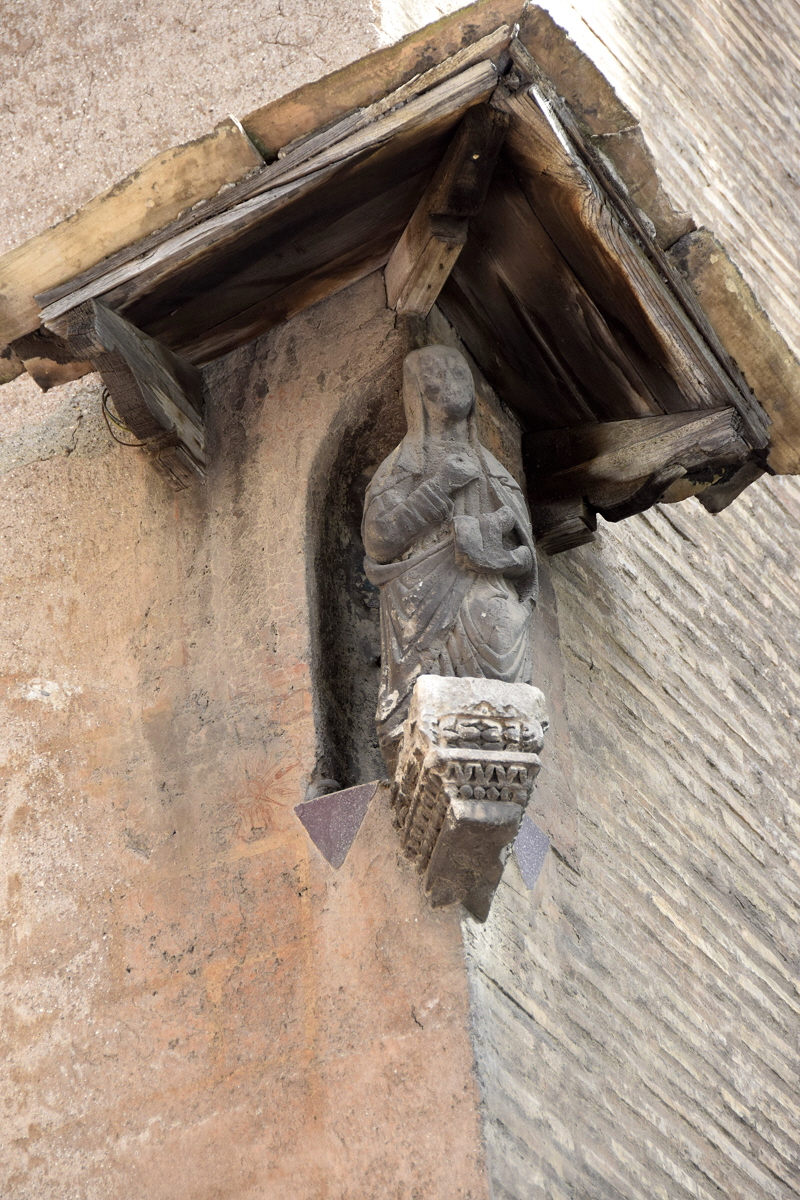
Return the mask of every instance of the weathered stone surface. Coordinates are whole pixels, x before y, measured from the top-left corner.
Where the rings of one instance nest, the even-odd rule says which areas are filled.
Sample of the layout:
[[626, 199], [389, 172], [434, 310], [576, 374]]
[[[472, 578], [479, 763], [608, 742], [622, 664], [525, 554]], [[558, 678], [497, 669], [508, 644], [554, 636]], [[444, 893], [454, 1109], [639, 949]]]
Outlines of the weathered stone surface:
[[425, 875], [425, 889], [434, 907], [462, 901], [478, 920], [485, 920], [505, 861], [504, 849], [514, 840], [541, 764], [539, 756], [548, 724], [543, 693], [530, 685], [493, 680], [423, 675], [416, 682], [403, 732], [393, 791], [395, 819], [405, 853]]
[[457, 799], [450, 803], [426, 873], [426, 890], [433, 908], [450, 905], [461, 901], [469, 912], [480, 921], [485, 921], [489, 912], [492, 898], [502, 875], [507, 851], [518, 832], [522, 811], [518, 805], [501, 801], [487, 802]]
[[530, 618], [538, 587], [536, 556], [527, 505], [517, 481], [478, 440], [475, 412], [475, 388], [471, 369], [462, 354], [449, 346], [427, 346], [408, 355], [404, 363], [403, 394], [408, 430], [402, 442], [381, 464], [368, 487], [364, 504], [363, 534], [366, 577], [381, 590], [381, 684], [376, 719], [381, 747], [391, 774], [394, 770], [412, 690], [420, 675], [462, 676], [531, 683]]

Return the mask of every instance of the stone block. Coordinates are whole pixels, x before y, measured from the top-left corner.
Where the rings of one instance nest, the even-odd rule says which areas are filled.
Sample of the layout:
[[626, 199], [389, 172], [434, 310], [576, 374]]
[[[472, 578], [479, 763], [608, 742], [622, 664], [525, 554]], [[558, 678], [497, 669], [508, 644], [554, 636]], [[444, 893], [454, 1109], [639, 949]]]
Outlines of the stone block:
[[492, 896], [502, 874], [505, 848], [513, 841], [541, 765], [539, 755], [548, 723], [542, 691], [530, 685], [477, 678], [460, 678], [423, 675], [416, 682], [405, 725], [393, 792], [395, 819], [405, 853], [425, 874], [425, 889], [434, 907], [462, 901], [479, 920], [486, 920]]

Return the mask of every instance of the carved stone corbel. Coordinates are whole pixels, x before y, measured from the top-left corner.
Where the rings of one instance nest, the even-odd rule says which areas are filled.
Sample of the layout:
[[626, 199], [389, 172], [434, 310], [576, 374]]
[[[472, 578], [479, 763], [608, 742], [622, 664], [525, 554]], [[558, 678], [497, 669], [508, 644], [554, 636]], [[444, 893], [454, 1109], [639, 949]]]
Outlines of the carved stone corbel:
[[478, 920], [485, 920], [504, 867], [506, 853], [515, 838], [541, 764], [539, 756], [548, 724], [543, 693], [529, 684], [427, 675], [418, 677], [405, 723], [392, 796], [395, 820], [405, 855], [425, 874], [424, 888], [434, 908], [461, 901]]

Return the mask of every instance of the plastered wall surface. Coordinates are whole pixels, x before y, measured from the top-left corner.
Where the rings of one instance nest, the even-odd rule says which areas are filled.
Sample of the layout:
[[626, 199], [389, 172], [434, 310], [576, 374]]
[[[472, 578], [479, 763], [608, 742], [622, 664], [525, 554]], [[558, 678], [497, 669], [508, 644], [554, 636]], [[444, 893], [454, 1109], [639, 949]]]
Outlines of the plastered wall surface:
[[[384, 311], [378, 280], [364, 281], [212, 373], [214, 469], [205, 491], [174, 498], [138, 454], [110, 444], [91, 378], [45, 394], [21, 379], [0, 391], [3, 607], [2, 619], [4, 940], [1, 1193], [23, 1200], [230, 1200], [485, 1197], [456, 914], [430, 915], [396, 852], [385, 812], [373, 808], [340, 875], [329, 873], [290, 813], [316, 768], [306, 558], [306, 484], [345, 400], [356, 403], [381, 372], [394, 388], [404, 347]], [[692, 502], [602, 529], [601, 541], [550, 563], [542, 668], [564, 680], [559, 745], [545, 762], [537, 820], [548, 821], [556, 848], [533, 895], [510, 866], [486, 929], [467, 928], [473, 1027], [494, 1196], [516, 1200], [793, 1197], [798, 1169], [797, 925], [798, 485], [788, 478], [759, 483], [716, 520]], [[235, 8], [226, 2], [178, 13], [151, 1], [135, 8], [9, 5], [2, 12], [7, 68], [2, 243], [10, 247], [67, 213], [153, 153], [364, 53], [387, 38], [388, 15], [354, 4]], [[797, 342], [793, 296], [797, 148], [789, 130], [794, 10], [614, 2], [556, 7], [639, 116], [673, 197], [718, 231], [786, 337]]]
[[[800, 953], [798, 945], [800, 634], [800, 488], [793, 477], [760, 481], [715, 519], [694, 500], [601, 528], [598, 543], [555, 558], [548, 566], [557, 601], [573, 779], [561, 802], [576, 818], [574, 858], [566, 831], [552, 830], [555, 848], [532, 895], [511, 865], [486, 927], [464, 926], [470, 956], [476, 1038], [494, 1200], [684, 1200], [786, 1200], [796, 1196], [800, 1171]], [[548, 4], [640, 117], [667, 188], [679, 203], [718, 231], [788, 341], [797, 339], [796, 264], [798, 143], [790, 124], [797, 100], [793, 52], [799, 30], [794, 6], [610, 2]]]
[[314, 849], [293, 813], [316, 766], [306, 574], [308, 477], [344, 403], [358, 406], [377, 385], [395, 404], [404, 344], [384, 306], [381, 280], [376, 275], [211, 369], [209, 434], [214, 464], [206, 486], [174, 497], [138, 451], [114, 447], [100, 419], [98, 387], [91, 381], [47, 394], [37, 414], [25, 404], [3, 410], [10, 449], [2, 484], [3, 589], [2, 692], [3, 820], [2, 1195], [21, 1200], [217, 1200], [320, 1200], [457, 1195], [483, 1200], [486, 1194], [469, 1032], [467, 990], [457, 913], [430, 915], [419, 897], [416, 875], [398, 856], [385, 802], [372, 806], [345, 866], [335, 874]]
[[142, 0], [134, 6], [117, 0], [1, 0], [0, 11], [0, 56], [4, 82], [0, 118], [0, 134], [5, 182], [0, 199], [0, 249], [10, 249], [69, 214], [160, 151], [206, 133], [229, 114], [238, 117], [373, 50], [385, 41], [371, 0], [255, 0], [251, 2]]

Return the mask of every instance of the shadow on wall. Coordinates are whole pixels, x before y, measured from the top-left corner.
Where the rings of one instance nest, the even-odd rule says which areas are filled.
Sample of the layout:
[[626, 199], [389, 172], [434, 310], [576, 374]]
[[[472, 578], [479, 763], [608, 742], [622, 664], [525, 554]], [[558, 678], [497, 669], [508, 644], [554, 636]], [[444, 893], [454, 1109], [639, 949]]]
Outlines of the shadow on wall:
[[387, 773], [378, 745], [375, 722], [380, 670], [379, 593], [364, 575], [361, 523], [365, 489], [379, 464], [406, 433], [401, 396], [402, 355], [394, 371], [377, 373], [360, 383], [343, 406], [319, 452], [310, 476], [308, 509], [309, 587], [312, 628], [312, 664], [318, 743], [317, 769], [309, 790], [310, 796], [382, 777]]

